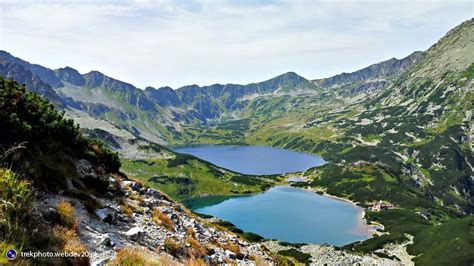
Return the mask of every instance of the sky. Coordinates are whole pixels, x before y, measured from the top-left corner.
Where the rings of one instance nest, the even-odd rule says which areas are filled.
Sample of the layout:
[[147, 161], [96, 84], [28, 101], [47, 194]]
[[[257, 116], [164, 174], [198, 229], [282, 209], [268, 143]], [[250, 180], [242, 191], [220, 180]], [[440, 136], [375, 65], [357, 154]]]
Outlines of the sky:
[[147, 86], [159, 87], [166, 86], [177, 87], [193, 84], [203, 85], [233, 83], [244, 84], [265, 80], [286, 72], [293, 71], [308, 79], [328, 77], [343, 72], [350, 72], [393, 57], [402, 58], [417, 50], [426, 50], [453, 27], [474, 16], [474, 0], [377, 1], [323, 0], [206, 0], [199, 1], [187, 0], [139, 0], [105, 1], [0, 0], [0, 50], [5, 50], [22, 59], [51, 68], [70, 66], [82, 73], [97, 70], [107, 75], [143, 88]]

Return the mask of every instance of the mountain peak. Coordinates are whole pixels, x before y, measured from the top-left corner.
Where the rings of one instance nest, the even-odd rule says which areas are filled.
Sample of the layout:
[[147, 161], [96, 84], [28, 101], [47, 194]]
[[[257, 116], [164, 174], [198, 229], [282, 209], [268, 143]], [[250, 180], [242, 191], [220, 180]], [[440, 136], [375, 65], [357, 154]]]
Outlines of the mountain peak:
[[295, 86], [302, 82], [309, 82], [308, 80], [294, 72], [290, 71], [291, 72], [286, 72], [277, 76], [267, 80], [259, 83], [284, 83], [290, 85]]
[[13, 57], [9, 52], [2, 50], [0, 50], [0, 57]]
[[92, 88], [99, 87], [103, 87], [114, 90], [123, 91], [128, 91], [133, 92], [131, 91], [139, 90], [136, 87], [131, 84], [112, 78], [98, 71], [94, 70], [82, 75], [84, 77], [85, 81], [85, 86], [91, 87]]
[[17, 64], [22, 66], [25, 70], [28, 70], [37, 75], [43, 81], [55, 88], [63, 86], [61, 82], [54, 72], [54, 71], [50, 69], [37, 64], [32, 64], [26, 61], [16, 57], [9, 53], [5, 51], [0, 51], [0, 58], [1, 58], [6, 61], [13, 62]]
[[162, 106], [170, 106], [168, 105], [176, 106], [180, 105], [180, 101], [178, 96], [175, 91], [171, 88], [166, 86], [167, 87], [161, 87], [157, 89], [149, 86], [145, 88], [145, 94], [149, 97], [151, 101]]
[[90, 76], [101, 77], [99, 76], [105, 77], [105, 74], [104, 74], [99, 71], [95, 70], [93, 70], [89, 71], [90, 72], [83, 74], [86, 76]]
[[68, 66], [67, 66], [63, 68], [56, 69], [55, 72], [59, 79], [63, 81], [68, 82], [74, 85], [81, 86], [85, 85], [85, 80], [83, 76], [75, 69]]
[[292, 71], [288, 71], [290, 72], [287, 72], [277, 76], [274, 78], [273, 79], [283, 78], [295, 80], [299, 80], [301, 79], [306, 80], [305, 78]]
[[93, 70], [83, 75], [83, 76], [86, 81], [86, 85], [89, 87], [98, 87], [103, 84], [106, 77], [104, 74], [98, 71]]
[[161, 87], [157, 89], [157, 88], [150, 86], [148, 86], [143, 90], [148, 91], [170, 91], [170, 90], [174, 91], [171, 87], [167, 86]]

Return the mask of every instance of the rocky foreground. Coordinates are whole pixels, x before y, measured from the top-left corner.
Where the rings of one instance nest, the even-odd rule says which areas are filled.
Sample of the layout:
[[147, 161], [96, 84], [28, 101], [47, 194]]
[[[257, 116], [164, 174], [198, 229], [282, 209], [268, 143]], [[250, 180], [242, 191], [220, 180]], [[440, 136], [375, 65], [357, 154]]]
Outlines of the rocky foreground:
[[[136, 182], [128, 180], [124, 177], [110, 176], [111, 187], [122, 192], [124, 196], [120, 197], [112, 197], [105, 195], [101, 198], [92, 196], [93, 201], [86, 201], [63, 194], [44, 194], [39, 204], [39, 209], [47, 223], [54, 223], [59, 216], [57, 207], [65, 202], [73, 206], [76, 219], [78, 236], [90, 254], [90, 261], [92, 265], [116, 265], [121, 263], [117, 259], [125, 250], [128, 255], [135, 254], [146, 258], [146, 263], [152, 265], [168, 265], [197, 264], [220, 265], [227, 264], [250, 265], [277, 265], [286, 260], [277, 255], [282, 250], [294, 249], [294, 247], [281, 245], [278, 241], [267, 241], [256, 243], [248, 242], [237, 235], [212, 223], [216, 218], [206, 219], [198, 216], [188, 210], [180, 204], [171, 200], [164, 194], [152, 188], [148, 188]], [[311, 255], [312, 264], [379, 264], [394, 265], [398, 262], [372, 255], [358, 255], [338, 250], [331, 246], [305, 245], [298, 248], [301, 252]], [[86, 160], [81, 160], [78, 164], [78, 173], [95, 175]], [[298, 263], [298, 261], [290, 258], [293, 262]]]
[[[298, 250], [303, 253], [310, 255], [312, 263], [308, 263], [311, 265], [382, 265], [408, 265], [410, 264], [405, 264], [398, 261], [394, 261], [386, 258], [381, 258], [375, 255], [363, 255], [355, 254], [342, 250], [337, 250], [334, 246], [311, 244], [305, 244], [303, 245], [298, 245]], [[287, 250], [290, 248], [277, 241], [267, 241], [262, 244], [272, 252], [279, 253], [277, 252]]]
[[77, 199], [61, 195], [46, 196], [41, 204], [47, 221], [53, 218], [56, 207], [61, 202], [70, 202], [74, 206], [78, 224], [78, 230], [81, 241], [90, 251], [92, 265], [105, 265], [114, 260], [120, 249], [135, 247], [148, 257], [150, 261], [159, 264], [164, 261], [174, 264], [186, 263], [190, 258], [202, 257], [202, 262], [209, 264], [237, 263], [243, 265], [255, 265], [257, 260], [271, 264], [272, 260], [265, 252], [261, 244], [244, 241], [231, 232], [208, 225], [206, 221], [189, 212], [179, 204], [170, 200], [164, 195], [153, 189], [143, 187], [134, 181], [123, 181], [119, 184], [127, 195], [121, 201], [96, 198], [101, 207], [92, 213]]

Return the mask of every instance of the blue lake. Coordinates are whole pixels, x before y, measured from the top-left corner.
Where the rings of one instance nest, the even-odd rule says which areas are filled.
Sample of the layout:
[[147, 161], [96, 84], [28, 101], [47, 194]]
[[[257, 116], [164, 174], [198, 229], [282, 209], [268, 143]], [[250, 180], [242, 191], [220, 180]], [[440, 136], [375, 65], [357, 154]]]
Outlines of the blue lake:
[[280, 174], [294, 172], [304, 171], [310, 168], [324, 164], [325, 162], [320, 156], [271, 147], [259, 146], [245, 146], [223, 145], [196, 145], [198, 146], [176, 147], [172, 149], [176, 152], [190, 154], [217, 165], [240, 173], [258, 175]]
[[303, 243], [328, 244], [340, 246], [356, 241], [368, 239], [369, 235], [362, 218], [362, 209], [350, 203], [296, 188], [285, 186], [276, 186], [263, 193], [255, 195], [228, 198], [216, 204], [203, 207], [198, 201], [209, 202], [208, 198], [194, 199], [194, 206], [199, 206], [194, 211], [200, 213], [214, 216], [231, 222], [244, 231], [256, 233], [268, 239], [277, 239], [283, 241], [295, 243]]
[[[330, 197], [319, 195], [315, 193], [287, 186], [276, 186], [263, 193], [255, 195], [233, 197], [223, 196], [212, 196], [188, 200], [184, 203], [195, 212], [214, 216], [230, 222], [242, 230], [258, 234], [268, 239], [275, 239], [295, 243], [303, 243], [328, 244], [340, 246], [356, 241], [368, 239], [369, 235], [362, 217], [363, 210], [353, 204]], [[271, 147], [255, 146], [209, 145], [196, 145], [198, 146], [178, 147], [173, 148], [177, 152], [190, 154], [220, 166], [240, 173], [257, 175], [276, 174], [304, 171], [310, 168], [326, 163], [320, 156]], [[292, 182], [303, 181], [299, 178], [293, 177]]]

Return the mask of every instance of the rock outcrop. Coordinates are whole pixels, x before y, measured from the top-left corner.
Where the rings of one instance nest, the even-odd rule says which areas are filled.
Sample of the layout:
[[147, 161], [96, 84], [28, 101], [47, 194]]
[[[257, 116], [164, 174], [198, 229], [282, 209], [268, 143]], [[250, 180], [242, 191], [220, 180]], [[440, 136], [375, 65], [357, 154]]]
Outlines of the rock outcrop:
[[[92, 265], [104, 265], [115, 258], [118, 251], [126, 247], [139, 247], [150, 252], [151, 256], [166, 256], [176, 263], [183, 263], [198, 250], [205, 253], [197, 255], [205, 262], [211, 264], [236, 263], [240, 265], [255, 265], [256, 256], [262, 261], [272, 264], [272, 258], [268, 256], [260, 243], [251, 243], [228, 231], [211, 226], [208, 221], [190, 212], [180, 204], [172, 201], [165, 195], [154, 189], [144, 187], [136, 182], [127, 180], [120, 180], [120, 185], [126, 196], [112, 199], [97, 198], [97, 203], [100, 207], [92, 212], [86, 208], [85, 203], [76, 198], [58, 194], [44, 194], [39, 207], [45, 219], [54, 223], [58, 218], [54, 210], [59, 202], [71, 202], [75, 209], [78, 223], [77, 228], [81, 241], [86, 245], [90, 252]], [[170, 250], [168, 242], [175, 243], [174, 250]]]

